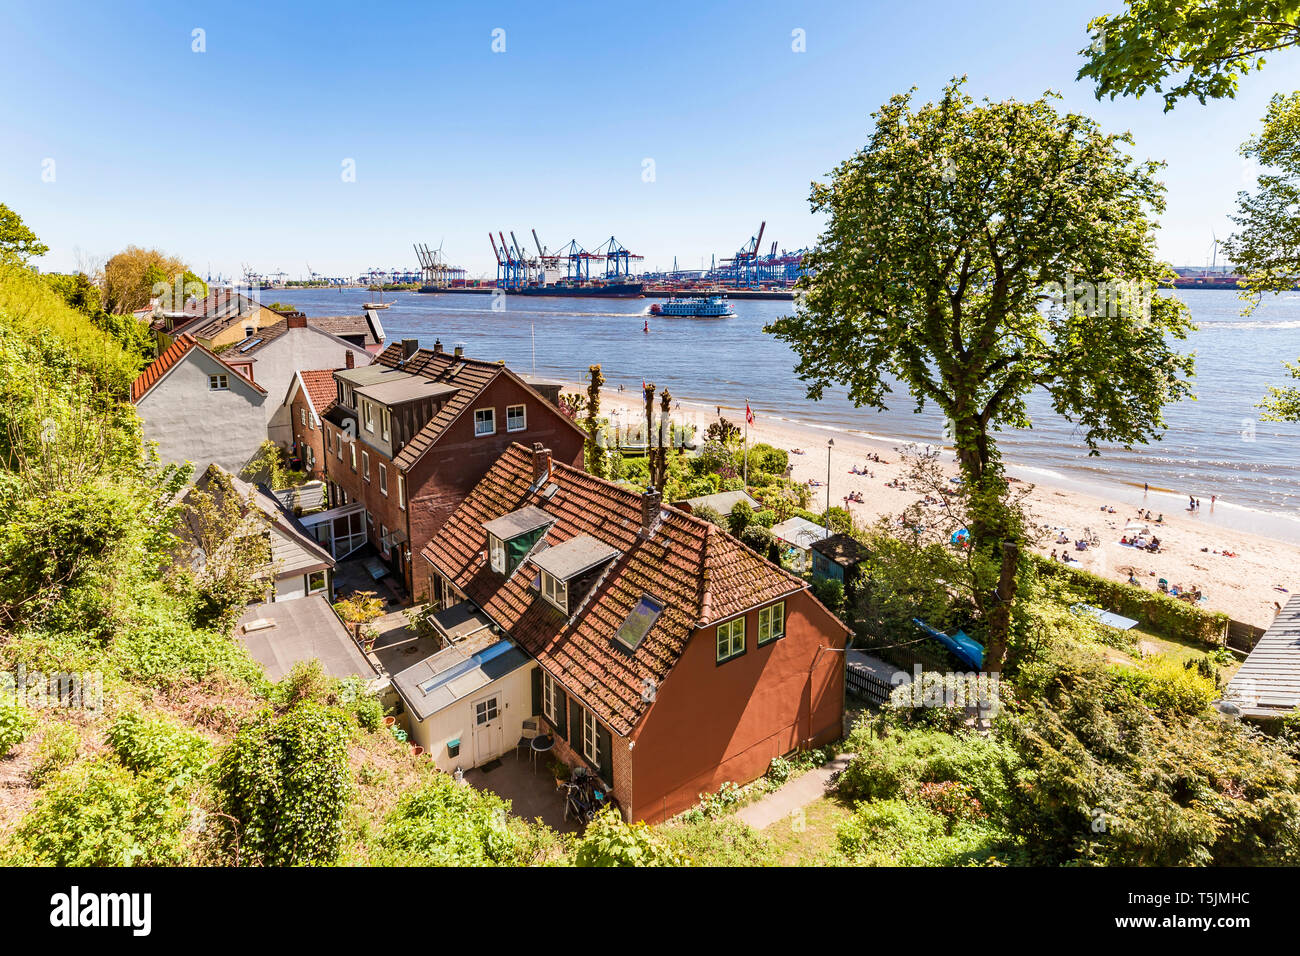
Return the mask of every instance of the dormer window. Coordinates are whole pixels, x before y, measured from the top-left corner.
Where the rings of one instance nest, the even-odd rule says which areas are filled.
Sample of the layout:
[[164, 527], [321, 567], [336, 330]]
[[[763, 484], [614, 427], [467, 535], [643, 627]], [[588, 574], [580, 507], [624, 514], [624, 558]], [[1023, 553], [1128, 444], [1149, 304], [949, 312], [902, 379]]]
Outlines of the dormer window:
[[541, 571], [541, 592], [544, 598], [562, 612], [568, 614], [568, 589], [565, 582], [546, 571]]
[[539, 591], [545, 599], [563, 612], [568, 613], [571, 599], [578, 603], [597, 580], [607, 564], [620, 554], [617, 549], [589, 535], [578, 535], [558, 544], [545, 549], [530, 559], [540, 572]]
[[510, 575], [542, 538], [555, 519], [539, 508], [529, 506], [484, 524], [487, 533], [489, 565], [497, 574]]

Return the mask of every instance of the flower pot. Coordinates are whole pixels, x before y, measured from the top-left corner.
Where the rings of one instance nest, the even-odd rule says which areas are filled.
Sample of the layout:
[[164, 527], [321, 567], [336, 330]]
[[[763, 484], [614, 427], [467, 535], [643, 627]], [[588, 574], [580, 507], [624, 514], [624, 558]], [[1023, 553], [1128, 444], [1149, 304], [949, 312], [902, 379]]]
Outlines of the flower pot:
[[414, 744], [411, 748], [411, 752], [413, 756], [418, 757], [424, 754], [424, 750], [422, 747]]
[[383, 725], [388, 728], [390, 728], [395, 725], [396, 719], [394, 716], [387, 716], [383, 718]]

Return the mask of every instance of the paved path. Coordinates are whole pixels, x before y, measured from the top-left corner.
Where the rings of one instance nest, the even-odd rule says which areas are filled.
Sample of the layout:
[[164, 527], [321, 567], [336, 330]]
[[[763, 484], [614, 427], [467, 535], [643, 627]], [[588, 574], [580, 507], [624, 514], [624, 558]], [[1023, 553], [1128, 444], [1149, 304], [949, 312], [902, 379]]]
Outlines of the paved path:
[[736, 819], [756, 829], [764, 829], [779, 820], [788, 817], [791, 813], [824, 796], [832, 776], [845, 768], [851, 758], [851, 754], [840, 754], [822, 767], [812, 770], [788, 782], [777, 790], [759, 800], [740, 809], [735, 815]]

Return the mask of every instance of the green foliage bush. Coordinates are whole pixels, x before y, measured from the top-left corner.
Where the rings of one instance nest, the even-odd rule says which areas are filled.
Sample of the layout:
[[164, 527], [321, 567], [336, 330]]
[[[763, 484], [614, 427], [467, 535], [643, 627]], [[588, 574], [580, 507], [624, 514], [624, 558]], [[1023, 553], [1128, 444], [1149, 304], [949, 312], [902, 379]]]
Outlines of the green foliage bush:
[[893, 799], [860, 804], [851, 818], [840, 826], [838, 837], [839, 849], [851, 864], [865, 866], [952, 866], [997, 865], [1000, 861], [998, 857], [1007, 847], [1007, 836], [989, 825], [946, 816], [914, 802]]
[[739, 537], [753, 520], [753, 509], [747, 502], [742, 500], [735, 503], [729, 513], [727, 519], [727, 526], [732, 535]]
[[512, 865], [526, 861], [520, 859], [520, 851], [527, 846], [526, 825], [509, 817], [510, 803], [495, 794], [458, 784], [446, 774], [437, 774], [418, 790], [405, 794], [385, 820], [377, 862], [381, 865], [421, 866], [477, 866]]
[[74, 762], [78, 754], [80, 738], [76, 728], [68, 723], [50, 721], [45, 727], [28, 777], [34, 786], [39, 787], [43, 786], [56, 775]]
[[689, 861], [671, 847], [654, 831], [644, 823], [626, 824], [613, 808], [607, 808], [598, 813], [575, 845], [573, 858], [575, 865], [583, 867], [660, 867], [689, 865]]
[[213, 749], [208, 740], [166, 719], [147, 717], [137, 711], [124, 711], [116, 717], [107, 734], [108, 742], [123, 765], [139, 774], [154, 773], [176, 783], [184, 783], [204, 773], [211, 762]]
[[1112, 581], [1087, 571], [1051, 561], [1038, 555], [1031, 555], [1039, 573], [1063, 578], [1089, 603], [1138, 619], [1163, 635], [1177, 640], [1221, 643], [1230, 617], [1226, 613], [1209, 611], [1155, 590], [1147, 590], [1124, 582]]
[[24, 741], [36, 724], [35, 716], [24, 706], [11, 698], [0, 697], [0, 758], [7, 756], [12, 749]]
[[192, 838], [188, 831], [194, 814], [186, 793], [164, 777], [152, 774], [137, 776], [113, 760], [96, 760], [72, 767], [41, 792], [41, 796], [25, 816], [0, 857], [5, 865], [78, 866], [176, 866], [190, 861]]
[[221, 837], [225, 851], [242, 865], [282, 865], [327, 864], [335, 861], [340, 853], [344, 812], [351, 789], [347, 761], [348, 724], [341, 712], [306, 700], [279, 716], [266, 711], [238, 733], [218, 761], [216, 784], [219, 808], [228, 820]]
[[744, 867], [777, 865], [778, 853], [772, 842], [759, 831], [733, 818], [719, 818], [703, 818], [689, 822], [677, 820], [659, 828], [657, 832], [671, 855], [688, 860], [694, 865], [708, 867]]
[[1141, 668], [1113, 665], [1112, 669], [1118, 681], [1154, 710], [1163, 715], [1193, 715], [1205, 711], [1218, 695], [1217, 682], [1200, 671], [1188, 668], [1169, 658], [1160, 657], [1147, 661]]

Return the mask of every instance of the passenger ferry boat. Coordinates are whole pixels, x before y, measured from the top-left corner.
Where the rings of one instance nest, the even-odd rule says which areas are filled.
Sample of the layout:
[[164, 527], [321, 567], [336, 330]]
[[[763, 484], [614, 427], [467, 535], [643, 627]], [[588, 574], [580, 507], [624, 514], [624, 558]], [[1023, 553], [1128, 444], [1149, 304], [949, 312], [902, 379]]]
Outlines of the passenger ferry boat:
[[722, 317], [733, 316], [735, 313], [730, 304], [724, 297], [716, 295], [700, 295], [696, 296], [672, 296], [661, 305], [656, 303], [649, 309], [650, 315], [677, 317]]

